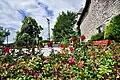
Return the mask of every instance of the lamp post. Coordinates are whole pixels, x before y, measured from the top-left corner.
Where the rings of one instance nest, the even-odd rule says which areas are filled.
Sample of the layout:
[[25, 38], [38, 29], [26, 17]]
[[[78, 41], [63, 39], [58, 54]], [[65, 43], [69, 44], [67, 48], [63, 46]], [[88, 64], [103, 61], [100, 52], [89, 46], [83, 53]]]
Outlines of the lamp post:
[[48, 39], [50, 42], [50, 20], [47, 18], [46, 17], [48, 24]]

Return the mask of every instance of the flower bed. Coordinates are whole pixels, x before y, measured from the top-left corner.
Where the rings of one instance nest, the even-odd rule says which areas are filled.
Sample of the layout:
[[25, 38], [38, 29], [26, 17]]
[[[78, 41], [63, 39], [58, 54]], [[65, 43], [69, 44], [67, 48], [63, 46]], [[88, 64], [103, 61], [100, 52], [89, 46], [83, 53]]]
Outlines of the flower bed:
[[119, 61], [118, 61], [120, 57], [120, 46], [118, 43], [117, 45], [113, 44], [112, 44], [108, 46], [103, 45], [97, 46], [88, 46], [86, 43], [79, 45], [79, 48], [74, 49], [71, 54], [67, 51], [62, 51], [62, 53], [55, 54], [51, 53], [49, 57], [45, 57], [42, 55], [26, 55], [18, 53], [20, 55], [14, 56], [10, 54], [6, 55], [6, 57], [3, 53], [0, 57], [0, 76], [1, 80], [7, 78], [14, 80], [14, 79], [21, 80], [54, 80], [52, 79], [59, 80], [72, 80], [70, 79], [77, 80], [95, 80], [100, 79], [98, 80], [106, 79], [113, 80], [120, 76], [118, 76], [118, 73]]

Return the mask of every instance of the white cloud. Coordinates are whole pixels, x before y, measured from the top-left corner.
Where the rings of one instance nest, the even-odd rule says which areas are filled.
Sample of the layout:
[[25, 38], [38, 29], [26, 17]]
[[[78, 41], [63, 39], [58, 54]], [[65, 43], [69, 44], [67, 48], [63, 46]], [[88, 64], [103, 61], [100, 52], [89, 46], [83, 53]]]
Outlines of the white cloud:
[[[45, 17], [49, 17], [51, 22], [51, 27], [53, 28], [54, 25], [57, 17], [62, 11], [66, 11], [68, 10], [76, 12], [78, 12], [82, 5], [84, 5], [85, 1], [86, 0], [0, 0], [0, 26], [4, 26], [2, 27], [7, 28], [12, 27], [17, 30], [13, 31], [11, 31], [11, 35], [9, 37], [9, 42], [13, 41], [13, 37], [14, 39], [16, 35], [16, 31], [20, 29], [21, 22], [22, 16], [18, 11], [19, 10], [25, 11], [25, 13], [27, 13], [32, 17], [36, 19], [37, 21], [44, 29], [41, 34], [44, 38], [45, 40], [48, 36], [47, 37], [48, 33], [48, 28], [47, 21]], [[51, 13], [49, 16], [48, 11], [50, 13], [51, 11]], [[42, 5], [38, 5], [39, 2]], [[51, 18], [50, 16], [51, 15]]]

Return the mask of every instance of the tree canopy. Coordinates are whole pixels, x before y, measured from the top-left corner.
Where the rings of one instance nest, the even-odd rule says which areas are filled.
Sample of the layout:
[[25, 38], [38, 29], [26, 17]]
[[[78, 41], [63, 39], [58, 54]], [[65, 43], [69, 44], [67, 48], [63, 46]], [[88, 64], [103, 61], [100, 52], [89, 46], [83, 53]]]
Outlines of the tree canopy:
[[7, 29], [3, 30], [4, 29], [0, 30], [0, 44], [4, 42], [5, 38], [9, 35], [10, 35], [10, 32], [8, 31], [5, 30]]
[[73, 33], [75, 33], [73, 30], [74, 25], [76, 22], [76, 20], [75, 20], [77, 16], [75, 13], [68, 11], [65, 13], [66, 12], [62, 12], [62, 14], [59, 14], [58, 18], [57, 16], [57, 21], [55, 25], [54, 24], [53, 35], [53, 40], [56, 42], [60, 42], [64, 39], [69, 39]]
[[38, 24], [35, 19], [34, 19], [31, 17], [25, 17], [23, 21], [22, 22], [22, 26], [20, 32], [19, 31], [17, 32], [16, 41], [17, 45], [21, 46], [26, 45], [31, 45], [35, 43], [35, 38], [38, 38], [40, 33], [42, 32], [40, 31], [44, 29], [39, 25]]

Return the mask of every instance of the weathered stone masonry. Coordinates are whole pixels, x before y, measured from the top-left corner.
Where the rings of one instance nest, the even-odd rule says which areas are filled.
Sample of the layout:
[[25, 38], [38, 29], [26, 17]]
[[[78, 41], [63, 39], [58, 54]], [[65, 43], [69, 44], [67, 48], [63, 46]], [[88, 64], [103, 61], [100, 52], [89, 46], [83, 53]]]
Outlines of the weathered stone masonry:
[[105, 27], [106, 24], [112, 17], [117, 15], [120, 14], [120, 0], [86, 0], [86, 4], [84, 9], [83, 12], [83, 13], [80, 18], [78, 22], [78, 26], [80, 26], [77, 28], [81, 29], [81, 34], [83, 34], [87, 36], [87, 39], [90, 39], [92, 35], [97, 33], [97, 29], [95, 28], [99, 28], [97, 27], [101, 26]]

